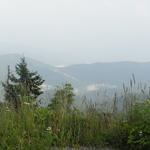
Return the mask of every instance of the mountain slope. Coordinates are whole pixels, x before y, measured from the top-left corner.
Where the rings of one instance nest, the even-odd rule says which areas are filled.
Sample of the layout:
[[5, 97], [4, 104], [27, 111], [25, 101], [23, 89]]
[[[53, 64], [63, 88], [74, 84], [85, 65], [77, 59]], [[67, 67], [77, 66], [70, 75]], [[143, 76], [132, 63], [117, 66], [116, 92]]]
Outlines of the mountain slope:
[[[137, 81], [146, 82], [150, 82], [150, 62], [141, 63], [139, 62], [122, 62], [104, 63], [84, 64], [74, 65], [63, 68], [57, 68], [52, 66], [30, 58], [26, 58], [26, 60], [31, 71], [37, 71], [43, 78], [46, 82], [44, 83], [51, 85], [59, 85], [65, 82], [70, 82], [74, 85], [72, 86], [78, 87], [82, 86], [84, 88], [89, 85], [93, 84], [110, 85], [120, 85], [124, 82], [128, 82], [133, 74], [135, 75]], [[19, 63], [20, 59], [21, 56], [16, 54], [8, 54], [10, 55], [6, 55], [0, 56], [0, 80], [5, 80], [7, 76], [7, 66], [10, 65], [12, 72], [14, 72], [16, 63]]]
[[[48, 65], [36, 60], [30, 58], [26, 58], [26, 60], [28, 64], [29, 69], [33, 71], [37, 71], [43, 78], [44, 79], [46, 84], [57, 85], [57, 84], [61, 84], [68, 81], [69, 82], [73, 83], [77, 82], [77, 79], [67, 74], [62, 72], [56, 68], [52, 66]], [[21, 56], [16, 54], [8, 54], [10, 55], [6, 55], [0, 56], [0, 80], [4, 81], [6, 79], [7, 75], [7, 70], [8, 64], [10, 67], [12, 72], [14, 73], [15, 69], [15, 65], [18, 63], [19, 63]]]
[[82, 81], [89, 83], [96, 83], [115, 84], [121, 84], [124, 82], [128, 82], [133, 74], [134, 74], [137, 81], [146, 82], [150, 82], [150, 62], [141, 63], [139, 62], [115, 62], [113, 63], [101, 63], [87, 64], [75, 65], [60, 69], [62, 70], [62, 71], [75, 77]]

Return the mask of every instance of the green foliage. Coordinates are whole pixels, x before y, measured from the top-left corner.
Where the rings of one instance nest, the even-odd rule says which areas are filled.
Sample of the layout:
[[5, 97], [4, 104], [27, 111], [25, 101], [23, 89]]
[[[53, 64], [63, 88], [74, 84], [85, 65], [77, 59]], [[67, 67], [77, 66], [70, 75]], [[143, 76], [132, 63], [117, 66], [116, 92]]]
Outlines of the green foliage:
[[27, 68], [27, 64], [25, 60], [25, 58], [21, 58], [21, 62], [20, 63], [16, 65], [16, 77], [14, 74], [10, 73], [10, 69], [8, 66], [8, 75], [7, 80], [3, 85], [5, 92], [5, 99], [10, 102], [12, 102], [16, 109], [17, 108], [18, 108], [21, 103], [21, 99], [24, 98], [29, 101], [35, 99], [41, 94], [43, 93], [40, 86], [42, 85], [44, 81], [37, 73], [38, 72], [32, 72]]
[[[6, 149], [22, 150], [26, 150], [30, 149], [35, 150], [39, 150], [43, 149], [48, 150], [52, 146], [55, 141], [55, 135], [46, 128], [48, 128], [48, 124], [45, 119], [47, 113], [42, 113], [46, 115], [41, 116], [40, 111], [45, 112], [50, 111], [43, 108], [43, 110], [41, 109], [33, 109], [33, 107], [24, 104], [21, 108], [21, 112], [20, 110], [18, 114], [10, 108], [6, 107], [1, 108], [0, 115], [0, 123], [1, 121], [0, 128], [0, 141], [1, 139], [0, 145], [0, 149]], [[37, 122], [37, 117], [39, 118]]]
[[150, 104], [148, 99], [147, 101], [142, 103], [138, 103], [132, 107], [132, 111], [129, 112], [127, 116], [123, 114], [104, 113], [97, 109], [91, 108], [91, 104], [87, 107], [85, 112], [82, 112], [76, 108], [71, 111], [64, 114], [60, 111], [56, 111], [52, 109], [46, 108], [41, 108], [35, 107], [31, 104], [23, 103], [21, 108], [19, 112], [14, 111], [14, 109], [9, 106], [5, 104], [1, 105], [0, 114], [0, 149], [13, 150], [26, 150], [30, 149], [35, 150], [42, 150], [40, 149], [48, 150], [53, 148], [51, 147], [64, 147], [68, 146], [73, 147], [79, 146], [94, 147], [100, 147], [111, 146], [123, 149], [130, 149], [145, 150], [149, 149], [150, 143], [150, 127], [149, 129], [150, 121], [149, 117], [150, 111]]
[[66, 83], [63, 87], [59, 87], [57, 88], [53, 99], [51, 99], [51, 104], [49, 105], [49, 109], [50, 108], [57, 111], [62, 111], [62, 112], [64, 111], [69, 112], [71, 109], [71, 105], [73, 104], [74, 100], [74, 96], [75, 96], [73, 92], [73, 88], [71, 84], [70, 83]]
[[5, 95], [4, 93], [5, 99], [5, 100], [14, 105], [14, 106], [17, 110], [20, 104], [20, 102], [17, 96], [18, 92], [17, 91], [17, 86], [12, 84], [11, 82], [10, 84], [10, 77], [11, 75], [10, 68], [8, 65], [8, 72], [7, 81], [4, 83], [2, 83], [3, 88], [4, 86]]
[[127, 126], [127, 127], [129, 131], [128, 142], [131, 146], [132, 147], [140, 150], [145, 149], [145, 150], [149, 149], [150, 145], [150, 99], [148, 99], [144, 102], [140, 103], [136, 103], [136, 104], [133, 109], [131, 113], [130, 111], [129, 118], [129, 120]]

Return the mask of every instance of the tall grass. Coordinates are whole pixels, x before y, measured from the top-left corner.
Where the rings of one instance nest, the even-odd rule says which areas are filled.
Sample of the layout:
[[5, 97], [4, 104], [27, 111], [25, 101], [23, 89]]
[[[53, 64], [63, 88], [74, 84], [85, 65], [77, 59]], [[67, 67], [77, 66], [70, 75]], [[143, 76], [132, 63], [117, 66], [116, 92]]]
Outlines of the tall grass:
[[150, 145], [150, 138], [149, 140], [150, 132], [150, 121], [149, 117], [150, 111], [150, 102], [147, 98], [148, 96], [146, 87], [142, 87], [137, 86], [134, 80], [130, 82], [130, 87], [123, 86], [123, 91], [122, 95], [118, 99], [117, 94], [115, 94], [113, 103], [109, 104], [111, 106], [105, 106], [112, 109], [105, 109], [101, 107], [97, 104], [93, 104], [90, 102], [83, 103], [83, 109], [74, 107], [68, 112], [64, 110], [66, 107], [63, 106], [61, 110], [59, 111], [52, 110], [47, 107], [47, 108], [36, 107], [30, 103], [26, 102], [26, 99], [22, 100], [21, 108], [16, 112], [11, 105], [3, 103], [0, 108], [0, 149], [5, 150], [49, 150], [55, 147], [78, 147], [82, 146], [89, 147], [113, 147], [129, 149], [148, 149]]

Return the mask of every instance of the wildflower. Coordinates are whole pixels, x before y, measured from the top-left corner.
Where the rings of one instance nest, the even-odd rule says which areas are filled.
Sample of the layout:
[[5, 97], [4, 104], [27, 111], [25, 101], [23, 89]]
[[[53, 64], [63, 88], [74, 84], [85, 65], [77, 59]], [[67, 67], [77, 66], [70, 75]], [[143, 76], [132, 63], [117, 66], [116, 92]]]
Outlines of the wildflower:
[[142, 136], [143, 134], [143, 132], [141, 131], [139, 131], [139, 136]]
[[26, 105], [30, 105], [30, 103], [26, 102], [23, 103]]
[[49, 127], [45, 130], [48, 131], [49, 131], [49, 132], [53, 130], [51, 129], [53, 128]]

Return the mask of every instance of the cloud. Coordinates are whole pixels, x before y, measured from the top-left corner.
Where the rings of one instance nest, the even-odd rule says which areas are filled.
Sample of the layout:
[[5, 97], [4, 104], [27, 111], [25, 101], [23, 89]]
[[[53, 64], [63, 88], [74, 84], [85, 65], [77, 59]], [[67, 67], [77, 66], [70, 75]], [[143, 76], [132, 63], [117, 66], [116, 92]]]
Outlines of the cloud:
[[59, 64], [59, 65], [54, 66], [58, 68], [63, 68], [67, 66], [63, 64]]
[[136, 5], [136, 12], [137, 16], [145, 17], [149, 17], [150, 15], [150, 9], [148, 5], [145, 4], [147, 3], [141, 3], [143, 4], [139, 3], [137, 4]]
[[150, 32], [149, 28], [150, 24], [150, 0], [56, 0], [52, 1], [48, 0], [0, 0], [0, 34], [1, 32], [0, 41], [0, 54], [7, 53], [23, 53], [26, 55], [53, 65], [63, 64], [68, 65], [77, 63], [105, 61], [138, 60], [149, 60], [149, 53], [150, 45], [149, 41], [150, 37]]
[[46, 84], [42, 84], [44, 85], [41, 85], [42, 91], [52, 90], [56, 88], [55, 87], [51, 85]]
[[107, 7], [112, 8], [113, 6], [113, 4], [111, 0], [104, 0], [104, 6]]
[[103, 88], [108, 88], [113, 89], [118, 87], [116, 85], [102, 84], [90, 84], [92, 85], [88, 85], [86, 88], [87, 91], [97, 91], [102, 88], [105, 89]]

